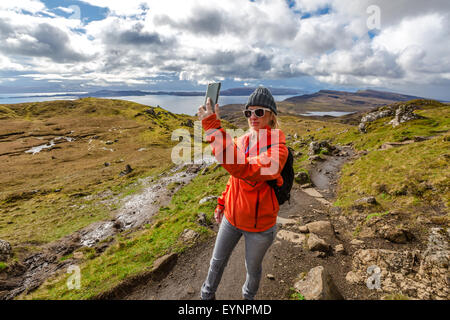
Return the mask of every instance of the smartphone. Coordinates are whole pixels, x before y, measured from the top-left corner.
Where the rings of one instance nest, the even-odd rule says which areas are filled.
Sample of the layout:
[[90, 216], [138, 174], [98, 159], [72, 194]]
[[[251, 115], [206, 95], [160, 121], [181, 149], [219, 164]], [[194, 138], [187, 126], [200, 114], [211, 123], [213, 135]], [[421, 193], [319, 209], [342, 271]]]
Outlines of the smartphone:
[[214, 113], [215, 106], [218, 102], [221, 83], [219, 82], [217, 83], [210, 83], [208, 84], [205, 98], [205, 107], [206, 105], [207, 99], [210, 98], [211, 100], [212, 105], [211, 106]]

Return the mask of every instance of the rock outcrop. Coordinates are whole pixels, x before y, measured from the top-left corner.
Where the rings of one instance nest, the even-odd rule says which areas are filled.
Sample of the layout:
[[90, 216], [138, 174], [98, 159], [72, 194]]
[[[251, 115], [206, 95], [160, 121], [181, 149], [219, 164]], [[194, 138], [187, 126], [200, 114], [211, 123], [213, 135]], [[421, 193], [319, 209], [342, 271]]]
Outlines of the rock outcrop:
[[306, 224], [305, 226], [308, 230], [310, 232], [315, 234], [319, 236], [328, 237], [334, 237], [335, 234], [334, 229], [332, 225], [329, 221], [317, 221]]
[[395, 127], [405, 122], [421, 118], [420, 116], [412, 112], [418, 108], [414, 105], [402, 105], [397, 109], [396, 109], [394, 118], [389, 122], [390, 125], [391, 123], [393, 127]]
[[0, 262], [2, 262], [6, 261], [11, 257], [12, 253], [12, 248], [9, 242], [0, 239]]
[[353, 254], [352, 269], [346, 276], [346, 280], [351, 283], [365, 284], [372, 289], [389, 294], [396, 294], [400, 293], [414, 299], [448, 299], [450, 293], [449, 278], [448, 276], [449, 272], [450, 252], [448, 246], [450, 236], [448, 232], [443, 229], [437, 228], [433, 228], [429, 236], [427, 249], [423, 252], [416, 250], [395, 251], [382, 249], [359, 249]]
[[323, 153], [328, 154], [332, 151], [336, 149], [336, 148], [329, 143], [329, 141], [325, 140], [321, 141], [312, 141], [309, 146], [309, 155], [312, 156], [316, 154]]
[[367, 129], [367, 123], [375, 121], [382, 118], [389, 117], [395, 117], [388, 123], [395, 127], [402, 123], [416, 119], [420, 118], [422, 117], [412, 112], [420, 107], [413, 104], [408, 105], [404, 104], [394, 104], [392, 105], [384, 106], [363, 116], [360, 123], [358, 128], [361, 133], [366, 133]]
[[344, 299], [340, 292], [339, 292], [330, 275], [324, 268], [323, 266], [318, 266], [311, 269], [305, 277], [294, 284], [294, 288], [305, 297], [306, 300], [340, 300]]
[[320, 238], [316, 235], [314, 233], [310, 233], [307, 241], [307, 245], [309, 250], [312, 251], [317, 251], [326, 252], [330, 251], [330, 245], [324, 240]]

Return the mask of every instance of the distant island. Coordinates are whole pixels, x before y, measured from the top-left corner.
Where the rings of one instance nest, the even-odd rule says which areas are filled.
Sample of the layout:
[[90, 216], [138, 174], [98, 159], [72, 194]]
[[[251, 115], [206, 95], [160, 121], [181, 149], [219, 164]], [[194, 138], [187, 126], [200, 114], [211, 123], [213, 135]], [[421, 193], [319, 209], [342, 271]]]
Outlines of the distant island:
[[[130, 96], [160, 95], [185, 96], [204, 96], [206, 92], [202, 91], [136, 91], [123, 91], [103, 90], [93, 92], [77, 96], [82, 97], [107, 97]], [[247, 87], [243, 88], [232, 88], [224, 90], [221, 90], [220, 95], [223, 96], [246, 96], [251, 94], [256, 88], [252, 87]], [[274, 88], [270, 88], [273, 95], [296, 95], [304, 92], [300, 90], [296, 89]]]
[[[93, 97], [99, 98], [100, 97], [113, 97], [136, 96], [159, 95], [184, 96], [205, 96], [205, 91], [152, 91], [130, 90], [121, 90], [117, 91], [113, 90], [100, 90], [83, 94], [76, 93], [72, 94], [68, 93], [61, 94], [45, 95], [45, 97], [57, 97], [72, 96], [80, 98]], [[220, 96], [249, 96], [256, 88], [254, 87], [246, 87], [242, 88], [232, 88], [220, 91]], [[296, 95], [304, 93], [304, 91], [298, 89], [280, 88], [270, 88], [273, 95]], [[42, 97], [42, 95], [36, 94], [37, 95], [22, 96], [19, 98], [31, 98]], [[7, 97], [11, 99], [16, 97]]]

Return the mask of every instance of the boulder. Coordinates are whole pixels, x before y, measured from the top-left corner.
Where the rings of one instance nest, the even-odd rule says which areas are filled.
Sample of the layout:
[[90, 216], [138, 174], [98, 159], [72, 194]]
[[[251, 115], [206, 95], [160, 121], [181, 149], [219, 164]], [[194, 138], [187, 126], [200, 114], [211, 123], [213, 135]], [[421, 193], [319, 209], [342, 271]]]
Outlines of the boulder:
[[361, 133], [367, 133], [367, 123], [375, 121], [381, 118], [390, 117], [394, 117], [389, 123], [395, 127], [402, 123], [416, 119], [421, 118], [422, 117], [412, 112], [420, 107], [413, 104], [409, 105], [401, 104], [393, 104], [379, 108], [376, 110], [368, 113], [362, 117], [358, 128]]
[[378, 119], [386, 117], [393, 116], [395, 113], [395, 106], [388, 106], [384, 108], [386, 109], [377, 110], [369, 113], [362, 117], [359, 125], [358, 128], [361, 133], [366, 133], [367, 128], [366, 127], [366, 126], [368, 122], [372, 122]]
[[200, 164], [188, 164], [187, 166], [186, 173], [191, 174], [195, 174], [199, 172], [202, 168], [202, 165]]
[[319, 142], [315, 141], [312, 141], [309, 146], [309, 155], [314, 155], [319, 153], [320, 147]]
[[407, 229], [403, 227], [387, 226], [386, 226], [379, 231], [383, 238], [386, 239], [391, 242], [396, 243], [404, 243], [402, 244], [409, 242], [414, 239], [414, 235]]
[[193, 230], [189, 229], [185, 229], [181, 234], [179, 238], [182, 242], [192, 242], [196, 240], [199, 235], [198, 233]]
[[330, 245], [313, 233], [310, 233], [307, 241], [307, 245], [309, 250], [311, 251], [315, 251], [328, 252], [330, 249]]
[[[347, 281], [351, 283], [367, 284], [371, 284], [371, 278], [379, 277], [379, 287], [378, 291], [388, 294], [394, 294], [400, 292], [412, 298], [423, 299], [427, 300], [434, 299], [448, 299], [450, 292], [450, 288], [448, 285], [448, 268], [450, 261], [450, 252], [448, 245], [450, 238], [448, 233], [445, 229], [437, 228], [433, 228], [429, 235], [427, 248], [423, 251], [417, 250], [401, 250], [397, 251], [382, 249], [362, 249], [358, 250], [353, 254], [352, 269], [346, 276]], [[379, 268], [376, 275], [374, 273], [375, 268]]]
[[312, 141], [309, 146], [309, 155], [313, 155], [318, 154], [322, 151], [327, 154], [331, 151], [335, 150], [335, 147], [330, 144], [329, 141], [325, 140], [321, 141]]
[[9, 242], [0, 239], [0, 262], [3, 262], [8, 260], [12, 255], [12, 248]]
[[197, 221], [200, 225], [204, 226], [208, 226], [209, 224], [205, 213], [201, 212], [200, 212], [197, 217]]
[[219, 197], [215, 196], [207, 196], [203, 198], [199, 201], [199, 204], [203, 204], [207, 202], [213, 200], [215, 200]]
[[295, 244], [299, 244], [299, 245], [303, 243], [305, 239], [306, 238], [304, 234], [300, 234], [290, 231], [285, 230], [281, 230], [277, 232], [276, 238], [279, 240], [283, 240], [291, 242]]
[[343, 300], [344, 298], [338, 290], [331, 277], [327, 271], [325, 270], [323, 266], [317, 266], [319, 267], [312, 268], [304, 278], [298, 281], [294, 284], [294, 288], [305, 297], [306, 300]]
[[428, 242], [427, 248], [424, 253], [425, 261], [429, 264], [433, 264], [438, 267], [441, 268], [449, 267], [450, 263], [450, 252], [449, 247], [450, 233], [450, 229], [446, 228], [432, 228], [429, 233]]
[[357, 239], [352, 239], [350, 242], [350, 244], [357, 246], [363, 245], [364, 243], [364, 241]]
[[282, 216], [277, 216], [276, 223], [282, 226], [291, 226], [296, 224], [297, 222], [297, 221], [293, 219], [289, 219], [281, 217]]
[[299, 226], [298, 229], [299, 232], [304, 233], [308, 233], [309, 231], [307, 226]]
[[405, 122], [417, 119], [422, 118], [422, 117], [412, 112], [419, 107], [412, 105], [401, 105], [396, 109], [394, 118], [389, 122], [390, 125], [391, 123], [393, 127], [395, 127]]
[[346, 252], [344, 247], [343, 244], [339, 244], [335, 246], [335, 252], [338, 253], [345, 254]]
[[334, 229], [332, 225], [329, 221], [316, 221], [306, 224], [305, 226], [309, 231], [310, 232], [320, 236], [329, 237], [333, 237], [335, 234]]
[[376, 198], [372, 196], [367, 197], [361, 198], [354, 202], [355, 205], [364, 205], [366, 204], [373, 205], [377, 203]]
[[119, 176], [123, 176], [128, 174], [132, 172], [133, 170], [129, 164], [127, 164], [125, 168], [125, 170], [121, 171], [119, 175]]
[[303, 185], [304, 184], [310, 183], [310, 179], [308, 173], [304, 171], [299, 171], [295, 176], [295, 181], [299, 184]]

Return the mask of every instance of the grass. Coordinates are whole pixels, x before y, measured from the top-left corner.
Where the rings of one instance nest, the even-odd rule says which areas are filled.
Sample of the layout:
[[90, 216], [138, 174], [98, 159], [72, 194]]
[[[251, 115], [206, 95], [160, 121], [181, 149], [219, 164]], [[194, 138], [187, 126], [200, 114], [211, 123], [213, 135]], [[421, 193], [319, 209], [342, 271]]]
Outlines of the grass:
[[[184, 125], [189, 120], [197, 120], [192, 116], [174, 114], [158, 107], [151, 107], [128, 101], [109, 99], [84, 98], [72, 101], [56, 101], [0, 105], [0, 135], [6, 137], [0, 141], [0, 183], [2, 187], [0, 191], [0, 238], [7, 240], [12, 244], [15, 254], [22, 257], [31, 251], [38, 250], [40, 245], [53, 241], [72, 233], [96, 221], [110, 219], [118, 208], [119, 199], [140, 191], [140, 185], [135, 183], [140, 179], [157, 174], [173, 166], [171, 159], [172, 147], [179, 142], [171, 140], [171, 131], [182, 128], [192, 133], [194, 129]], [[33, 155], [23, 152], [33, 146], [45, 144], [56, 136], [74, 136], [75, 141], [55, 144], [58, 148], [45, 150]], [[120, 178], [119, 174], [128, 163], [134, 170], [129, 174]], [[18, 152], [13, 156], [1, 154]], [[7, 135], [23, 131], [23, 134]], [[224, 122], [224, 127], [230, 127], [228, 123]], [[106, 145], [107, 140], [115, 142]]]
[[297, 293], [293, 293], [290, 295], [290, 299], [293, 300], [305, 300], [305, 297], [300, 293], [295, 292]]
[[384, 211], [386, 212], [381, 212], [368, 214], [365, 220], [365, 223], [369, 222], [373, 217], [381, 217], [385, 215], [389, 214], [389, 211]]
[[[294, 161], [294, 172], [309, 170], [310, 166], [308, 159], [309, 143], [313, 141], [328, 140], [331, 144], [352, 145], [357, 151], [366, 150], [367, 154], [345, 164], [340, 174], [337, 198], [333, 205], [342, 208], [345, 215], [355, 213], [353, 206], [355, 200], [367, 196], [375, 196], [378, 206], [367, 206], [364, 210], [365, 219], [370, 220], [373, 216], [383, 215], [388, 211], [399, 212], [414, 219], [421, 215], [430, 216], [433, 222], [445, 225], [449, 223], [449, 196], [450, 174], [449, 169], [450, 141], [450, 105], [430, 100], [413, 100], [408, 102], [402, 102], [396, 104], [415, 104], [421, 107], [414, 112], [424, 118], [407, 122], [394, 128], [388, 123], [393, 117], [388, 117], [369, 123], [365, 134], [360, 133], [357, 127], [335, 122], [327, 122], [290, 116], [281, 116], [282, 130], [288, 135], [297, 133], [298, 137], [287, 142], [292, 147], [303, 154]], [[417, 136], [428, 137], [432, 139], [385, 150], [379, 150], [384, 143], [410, 140]], [[354, 236], [362, 230], [355, 229]]]
[[[101, 136], [100, 140], [120, 140], [109, 147], [117, 149], [113, 154], [81, 151], [82, 145], [41, 154], [34, 158], [19, 156], [4, 165], [3, 169], [10, 173], [0, 177], [4, 190], [0, 195], [0, 206], [6, 213], [0, 217], [0, 237], [11, 241], [13, 247], [28, 246], [33, 247], [60, 238], [94, 221], [109, 218], [113, 208], [119, 208], [118, 202], [99, 204], [100, 194], [110, 191], [116, 199], [141, 191], [138, 179], [155, 174], [169, 168], [170, 148], [176, 143], [170, 140], [171, 129], [180, 127], [182, 122], [192, 117], [176, 115], [154, 108], [160, 115], [156, 117], [143, 113], [148, 107], [116, 100], [89, 99], [63, 104], [64, 112], [73, 113], [72, 119], [81, 119], [77, 123], [54, 117], [59, 103], [50, 104], [40, 111], [37, 102], [22, 108], [1, 105], [0, 115], [9, 117], [5, 124], [10, 132], [19, 128], [31, 129], [30, 123], [43, 130], [50, 121], [60, 126], [71, 124], [95, 133], [94, 129], [99, 123], [104, 130], [96, 133]], [[378, 205], [364, 211], [363, 222], [395, 211], [406, 212], [408, 216], [431, 215], [432, 222], [448, 224], [449, 188], [448, 156], [450, 152], [449, 123], [449, 106], [427, 101], [415, 103], [423, 103], [423, 109], [416, 111], [425, 118], [406, 123], [394, 128], [386, 124], [391, 118], [381, 119], [369, 124], [367, 134], [362, 134], [353, 126], [336, 122], [328, 122], [291, 116], [280, 116], [281, 127], [285, 135], [298, 133], [298, 138], [289, 140], [287, 144], [303, 154], [294, 161], [294, 171], [309, 171], [308, 150], [310, 140], [328, 140], [333, 144], [352, 144], [356, 150], [367, 150], [368, 154], [346, 164], [341, 172], [335, 206], [341, 207], [344, 213], [353, 213], [352, 204], [360, 197], [375, 195]], [[223, 168], [196, 177], [190, 184], [181, 187], [174, 195], [169, 206], [162, 207], [151, 223], [135, 233], [115, 237], [114, 244], [100, 256], [91, 248], [83, 248], [84, 258], [81, 264], [82, 286], [80, 290], [68, 290], [66, 286], [67, 274], [62, 273], [50, 279], [36, 291], [18, 298], [25, 299], [88, 299], [113, 287], [124, 279], [150, 269], [155, 259], [169, 252], [181, 252], [188, 246], [177, 239], [186, 227], [195, 230], [204, 238], [211, 234], [210, 230], [196, 223], [198, 212], [205, 212], [211, 222], [215, 203], [198, 204], [199, 200], [208, 195], [220, 195], [229, 177]], [[378, 150], [383, 143], [406, 140], [420, 135], [434, 138], [386, 150]], [[133, 168], [132, 174], [119, 178], [118, 173], [129, 162]], [[107, 130], [117, 127], [138, 126], [121, 133]], [[50, 155], [63, 158], [60, 163], [47, 163]], [[360, 224], [355, 230], [354, 236], [362, 230]], [[134, 151], [143, 147], [150, 149], [144, 152]], [[178, 186], [174, 183], [168, 187], [174, 191]], [[106, 161], [112, 163], [108, 168], [102, 164]], [[301, 299], [301, 293], [290, 298]], [[29, 193], [34, 189], [38, 189], [37, 193]], [[125, 161], [116, 163], [120, 158]]]
[[351, 143], [356, 150], [366, 150], [370, 151], [379, 149], [382, 144], [388, 142], [397, 142], [412, 139], [416, 136], [428, 137], [438, 135], [448, 131], [450, 128], [450, 109], [449, 105], [443, 104], [436, 101], [428, 100], [413, 100], [406, 103], [401, 103], [406, 105], [413, 104], [420, 105], [422, 109], [413, 111], [424, 118], [422, 119], [413, 120], [402, 124], [394, 128], [388, 122], [394, 117], [388, 117], [379, 119], [373, 122], [368, 123], [367, 128], [367, 134], [361, 134], [355, 126], [344, 134], [337, 135], [333, 140], [336, 142], [344, 144]]
[[5, 262], [0, 262], [0, 272], [6, 269], [8, 266]]
[[304, 296], [301, 293], [297, 292], [295, 288], [294, 287], [290, 287], [289, 300], [306, 300]]
[[400, 293], [391, 293], [393, 294], [389, 294], [383, 297], [383, 300], [410, 300], [410, 297], [407, 296]]
[[[281, 130], [284, 132], [286, 136], [290, 135], [293, 137], [295, 133], [299, 137], [296, 139], [292, 138], [287, 140], [287, 145], [293, 148], [295, 152], [301, 152], [302, 155], [294, 158], [294, 162], [293, 166], [295, 172], [303, 171], [308, 172], [310, 165], [308, 158], [309, 147], [309, 143], [314, 140], [332, 140], [337, 136], [352, 129], [352, 126], [336, 122], [329, 122], [317, 120], [311, 120], [305, 117], [289, 116], [280, 116]], [[320, 154], [327, 154], [326, 150], [320, 150]]]
[[[375, 196], [379, 206], [373, 206], [371, 210], [377, 210], [385, 208], [393, 211], [404, 212], [411, 217], [420, 215], [441, 216], [441, 223], [448, 224], [449, 210], [449, 184], [450, 174], [448, 170], [449, 164], [450, 144], [448, 131], [450, 127], [450, 106], [424, 101], [423, 109], [415, 112], [425, 117], [402, 124], [396, 128], [386, 124], [391, 118], [380, 119], [371, 124], [366, 134], [355, 133], [355, 128], [343, 135], [338, 135], [334, 140], [343, 143], [353, 140], [355, 149], [370, 151], [355, 161], [348, 162], [342, 169], [338, 188], [339, 192], [335, 204], [344, 209], [345, 213], [351, 213], [354, 201], [365, 196]], [[383, 143], [411, 139], [415, 136], [431, 137], [431, 139], [384, 150], [378, 149]], [[381, 214], [376, 212], [370, 212], [366, 219]]]
[[342, 170], [339, 186], [338, 200], [342, 208], [349, 208], [359, 198], [370, 195], [375, 196], [378, 203], [385, 208], [395, 208], [415, 211], [422, 202], [430, 206], [438, 206], [445, 205], [448, 209], [449, 201], [449, 192], [448, 188], [450, 175], [448, 171], [448, 161], [445, 154], [450, 152], [450, 144], [441, 136], [429, 140], [386, 150], [375, 150], [353, 162], [346, 164]]
[[81, 290], [67, 290], [66, 281], [69, 275], [63, 274], [49, 280], [41, 286], [38, 290], [27, 295], [22, 295], [19, 299], [89, 299], [100, 293], [113, 287], [125, 278], [150, 269], [155, 259], [169, 252], [182, 252], [188, 245], [177, 240], [185, 228], [193, 229], [200, 234], [202, 238], [210, 236], [211, 232], [208, 228], [201, 226], [196, 223], [198, 212], [205, 212], [208, 220], [212, 221], [212, 216], [215, 206], [215, 202], [208, 202], [199, 206], [199, 200], [208, 195], [219, 195], [223, 190], [228, 179], [228, 174], [221, 168], [213, 172], [198, 176], [189, 184], [184, 186], [175, 193], [170, 204], [161, 208], [151, 224], [129, 236], [117, 236], [114, 244], [101, 255], [88, 258], [80, 265], [81, 271]]

